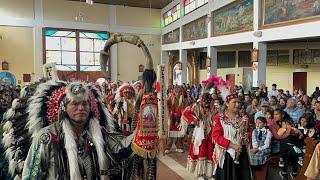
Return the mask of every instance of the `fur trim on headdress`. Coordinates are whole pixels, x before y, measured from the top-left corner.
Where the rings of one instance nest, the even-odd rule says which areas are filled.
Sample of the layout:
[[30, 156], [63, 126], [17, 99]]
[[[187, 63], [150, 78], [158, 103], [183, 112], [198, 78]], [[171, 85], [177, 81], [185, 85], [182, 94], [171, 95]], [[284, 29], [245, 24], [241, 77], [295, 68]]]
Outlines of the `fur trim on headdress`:
[[87, 101], [88, 99], [89, 90], [87, 86], [84, 83], [80, 82], [71, 82], [66, 88], [66, 96], [69, 101], [74, 101], [78, 102], [83, 101]]
[[[98, 160], [100, 171], [103, 170], [107, 170], [107, 162], [106, 155], [104, 151], [105, 142], [102, 135], [101, 131], [101, 127], [98, 120], [95, 118], [94, 118], [90, 120], [89, 125], [89, 131], [93, 138], [93, 143], [95, 146], [98, 158]], [[101, 179], [103, 180], [108, 178], [105, 176], [101, 176]]]
[[[65, 147], [67, 154], [69, 164], [70, 176], [71, 180], [75, 180], [82, 179], [79, 167], [78, 160], [78, 153], [77, 146], [75, 140], [75, 136], [71, 126], [69, 120], [65, 119], [62, 123], [64, 123], [62, 125], [63, 131], [65, 135], [64, 139], [65, 143]], [[89, 132], [93, 138], [92, 139], [94, 145], [97, 152], [98, 157], [98, 161], [100, 170], [107, 170], [107, 160], [106, 155], [104, 151], [104, 147], [105, 143], [101, 132], [101, 127], [97, 119], [93, 118], [89, 120]], [[107, 179], [106, 175], [101, 177], [102, 180]]]
[[82, 179], [80, 172], [78, 161], [78, 152], [77, 145], [75, 141], [75, 138], [74, 133], [70, 124], [69, 120], [65, 119], [62, 123], [62, 127], [64, 134], [64, 139], [65, 147], [67, 154], [69, 164], [70, 178], [71, 180], [75, 180]]

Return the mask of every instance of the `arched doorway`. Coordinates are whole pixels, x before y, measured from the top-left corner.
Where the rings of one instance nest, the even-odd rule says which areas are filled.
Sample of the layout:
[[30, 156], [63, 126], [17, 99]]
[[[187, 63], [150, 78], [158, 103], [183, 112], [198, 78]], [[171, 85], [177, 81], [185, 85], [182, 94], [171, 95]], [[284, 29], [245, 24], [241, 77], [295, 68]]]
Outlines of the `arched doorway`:
[[[182, 66], [181, 68], [182, 64], [180, 62], [176, 62], [174, 66], [173, 65], [172, 74], [172, 85], [182, 85]], [[189, 63], [187, 66], [187, 84], [190, 84], [191, 70], [190, 72], [191, 66]]]
[[[168, 84], [170, 85], [181, 84], [182, 70], [181, 66], [181, 62], [179, 62], [179, 51], [171, 51], [169, 54], [168, 73]], [[199, 54], [196, 50], [190, 50], [190, 53], [188, 50], [187, 63], [187, 83], [191, 85], [196, 85], [199, 83], [198, 76], [198, 70], [199, 62], [198, 64]]]

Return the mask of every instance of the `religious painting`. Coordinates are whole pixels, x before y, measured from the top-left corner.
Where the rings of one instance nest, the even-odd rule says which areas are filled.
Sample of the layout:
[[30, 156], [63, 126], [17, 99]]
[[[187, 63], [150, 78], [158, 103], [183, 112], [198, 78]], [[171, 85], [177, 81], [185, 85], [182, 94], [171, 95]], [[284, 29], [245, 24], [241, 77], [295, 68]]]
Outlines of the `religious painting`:
[[179, 28], [177, 29], [176, 29], [168, 33], [163, 35], [163, 39], [162, 44], [178, 43], [179, 41], [180, 36], [180, 32]]
[[253, 30], [253, 0], [239, 0], [241, 1], [236, 1], [226, 6], [221, 8], [213, 13], [213, 36], [216, 36], [229, 34], [247, 31]]
[[263, 15], [263, 27], [287, 25], [288, 24], [297, 23], [297, 21], [302, 22], [317, 19], [320, 17], [320, 0], [262, 0], [263, 4], [262, 5], [263, 11], [262, 9]]
[[5, 72], [0, 72], [0, 84], [6, 85], [10, 85], [15, 86], [16, 84], [16, 80], [15, 76], [11, 73], [7, 71], [3, 71]]
[[207, 29], [207, 16], [204, 16], [200, 18], [187, 24], [183, 26], [183, 41], [189, 41], [194, 40], [207, 38], [208, 34]]
[[145, 106], [144, 105], [142, 112], [142, 128], [145, 129], [153, 129], [157, 128], [157, 116], [158, 118], [157, 111], [157, 105], [155, 104], [149, 104]]
[[174, 65], [173, 70], [173, 85], [182, 85], [182, 64], [180, 63], [178, 63]]
[[252, 87], [252, 68], [243, 68], [243, 77], [242, 82], [243, 86], [243, 90], [246, 92], [250, 91]]

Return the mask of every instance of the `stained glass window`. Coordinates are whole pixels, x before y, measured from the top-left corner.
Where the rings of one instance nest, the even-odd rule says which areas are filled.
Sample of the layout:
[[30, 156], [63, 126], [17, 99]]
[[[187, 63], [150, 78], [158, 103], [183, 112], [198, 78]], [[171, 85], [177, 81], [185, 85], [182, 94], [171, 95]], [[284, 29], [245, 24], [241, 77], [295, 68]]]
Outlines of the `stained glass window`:
[[80, 71], [99, 71], [101, 70], [99, 62], [100, 54], [100, 50], [102, 50], [105, 43], [109, 37], [109, 33], [93, 32], [87, 32], [76, 30], [63, 30], [45, 29], [45, 49], [46, 63], [57, 62], [57, 70], [68, 71], [76, 71], [78, 66], [80, 66]]
[[208, 0], [184, 0], [184, 14], [187, 14], [202, 6], [207, 3], [208, 3]]
[[179, 19], [180, 17], [180, 4], [178, 4], [171, 9], [165, 13], [163, 15], [164, 25], [166, 26]]
[[100, 57], [100, 50], [102, 50], [104, 45], [108, 38], [108, 34], [102, 33], [82, 32], [79, 33], [80, 41], [80, 70], [83, 71], [96, 71], [101, 70], [100, 65], [99, 59]]
[[74, 31], [66, 31], [50, 30], [46, 30], [45, 33], [46, 59], [46, 63], [56, 62], [58, 70], [67, 70], [72, 71], [76, 70], [76, 32]]

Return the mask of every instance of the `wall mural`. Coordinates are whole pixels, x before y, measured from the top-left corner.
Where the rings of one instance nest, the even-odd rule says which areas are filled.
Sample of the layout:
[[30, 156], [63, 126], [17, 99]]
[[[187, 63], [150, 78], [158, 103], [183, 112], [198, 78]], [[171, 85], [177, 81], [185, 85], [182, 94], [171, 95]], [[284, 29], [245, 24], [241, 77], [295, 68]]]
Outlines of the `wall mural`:
[[207, 38], [207, 29], [206, 16], [204, 16], [183, 26], [183, 41], [187, 41], [199, 39]]
[[235, 33], [253, 30], [253, 0], [240, 0], [242, 1], [237, 1], [218, 10], [214, 12], [213, 13], [213, 36], [217, 36], [222, 35]]
[[311, 19], [320, 17], [320, 0], [267, 0], [263, 0], [263, 26], [279, 24], [283, 24], [284, 23], [288, 24], [298, 21], [310, 20]]
[[162, 44], [166, 44], [175, 43], [179, 42], [180, 33], [179, 29], [180, 28], [176, 29], [168, 33], [163, 35], [163, 40]]

